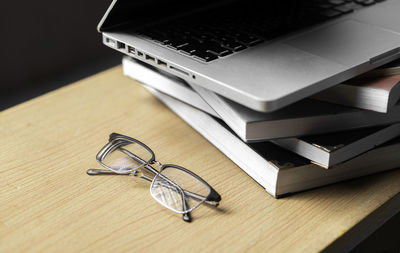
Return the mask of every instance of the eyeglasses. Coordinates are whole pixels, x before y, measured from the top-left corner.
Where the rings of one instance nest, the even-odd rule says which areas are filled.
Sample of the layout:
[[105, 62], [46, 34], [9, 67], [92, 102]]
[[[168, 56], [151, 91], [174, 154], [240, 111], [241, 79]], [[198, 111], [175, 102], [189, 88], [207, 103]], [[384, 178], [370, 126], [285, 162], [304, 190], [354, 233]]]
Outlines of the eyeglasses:
[[[96, 160], [104, 167], [109, 170], [89, 169], [87, 175], [111, 175], [115, 174], [128, 175], [139, 177], [151, 182], [150, 191], [152, 197], [163, 206], [177, 213], [181, 213], [184, 221], [190, 222], [192, 219], [190, 213], [201, 204], [204, 203], [214, 206], [218, 206], [221, 197], [212, 187], [201, 178], [192, 172], [180, 166], [171, 164], [162, 164], [155, 160], [155, 156], [153, 151], [148, 146], [136, 139], [116, 133], [112, 133], [109, 137], [109, 143], [104, 146], [96, 156]], [[161, 167], [159, 171], [152, 167], [155, 163]]]

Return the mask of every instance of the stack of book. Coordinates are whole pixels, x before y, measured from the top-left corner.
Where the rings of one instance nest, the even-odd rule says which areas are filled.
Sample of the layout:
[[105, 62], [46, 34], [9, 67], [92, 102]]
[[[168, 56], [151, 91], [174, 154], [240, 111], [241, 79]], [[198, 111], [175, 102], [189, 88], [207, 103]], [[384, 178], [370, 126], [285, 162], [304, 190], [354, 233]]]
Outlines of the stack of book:
[[400, 61], [394, 62], [326, 90], [309, 98], [273, 112], [266, 113], [256, 112], [197, 85], [185, 82], [181, 79], [130, 58], [126, 57], [123, 61], [123, 74], [139, 81], [152, 93], [167, 106], [220, 150], [274, 197], [280, 197], [296, 192], [366, 175], [400, 167], [400, 160], [397, 156], [400, 152], [400, 101]]

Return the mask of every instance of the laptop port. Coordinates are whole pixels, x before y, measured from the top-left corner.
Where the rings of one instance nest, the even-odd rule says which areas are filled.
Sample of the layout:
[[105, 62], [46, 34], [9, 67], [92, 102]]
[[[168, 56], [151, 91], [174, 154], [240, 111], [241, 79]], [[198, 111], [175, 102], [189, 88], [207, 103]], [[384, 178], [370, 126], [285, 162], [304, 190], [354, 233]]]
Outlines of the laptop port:
[[115, 40], [114, 40], [110, 38], [106, 37], [105, 40], [106, 44], [107, 44], [112, 47], [115, 47], [116, 43]]
[[167, 67], [167, 63], [163, 61], [159, 60], [157, 60], [157, 64], [163, 67]]
[[125, 44], [119, 41], [117, 41], [117, 49], [125, 49]]
[[143, 57], [143, 53], [139, 51], [137, 51], [137, 55], [141, 57]]
[[155, 58], [151, 56], [146, 54], [145, 57], [146, 60], [151, 60], [149, 61], [155, 62]]
[[133, 54], [135, 54], [136, 51], [134, 47], [128, 46], [128, 53]]
[[182, 70], [176, 67], [172, 66], [170, 66], [170, 70], [171, 69], [182, 74], [189, 76], [189, 73]]

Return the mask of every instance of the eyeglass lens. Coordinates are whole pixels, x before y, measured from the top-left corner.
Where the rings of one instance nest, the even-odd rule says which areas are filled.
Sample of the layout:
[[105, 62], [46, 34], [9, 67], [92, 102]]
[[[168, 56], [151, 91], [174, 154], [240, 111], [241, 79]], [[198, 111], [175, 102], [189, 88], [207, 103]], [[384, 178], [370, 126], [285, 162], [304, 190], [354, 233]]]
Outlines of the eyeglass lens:
[[150, 190], [151, 194], [156, 201], [173, 211], [180, 213], [186, 213], [191, 211], [204, 202], [206, 198], [210, 193], [210, 189], [195, 177], [188, 173], [180, 169], [173, 167], [165, 167], [161, 172], [154, 177]]
[[117, 147], [112, 150], [103, 160], [102, 162], [117, 172], [125, 172], [132, 171], [145, 165], [152, 157], [150, 153], [142, 146], [136, 143], [122, 143]]

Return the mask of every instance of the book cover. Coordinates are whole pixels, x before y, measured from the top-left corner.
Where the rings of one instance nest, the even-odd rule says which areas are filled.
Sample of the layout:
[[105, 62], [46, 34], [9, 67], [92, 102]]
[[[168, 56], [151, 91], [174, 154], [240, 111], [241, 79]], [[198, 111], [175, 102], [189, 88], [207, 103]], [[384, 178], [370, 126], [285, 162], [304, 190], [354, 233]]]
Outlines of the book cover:
[[386, 113], [399, 101], [400, 95], [400, 74], [394, 74], [396, 75], [373, 76], [365, 76], [351, 79], [343, 83], [323, 91], [313, 96], [313, 98], [319, 100], [337, 104], [360, 108], [363, 109]]
[[400, 134], [400, 124], [398, 123], [392, 125], [381, 127], [376, 127], [333, 133], [329, 134], [292, 138], [273, 140], [272, 142], [279, 146], [296, 153], [304, 157], [309, 159], [314, 163], [328, 169], [336, 165], [351, 159], [359, 155], [399, 136]]

